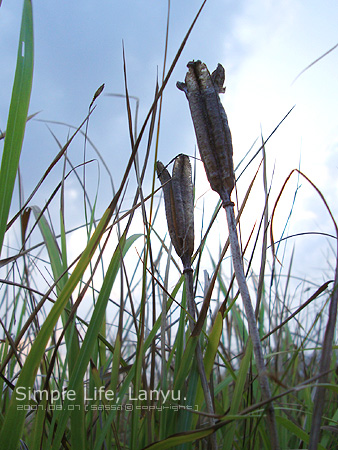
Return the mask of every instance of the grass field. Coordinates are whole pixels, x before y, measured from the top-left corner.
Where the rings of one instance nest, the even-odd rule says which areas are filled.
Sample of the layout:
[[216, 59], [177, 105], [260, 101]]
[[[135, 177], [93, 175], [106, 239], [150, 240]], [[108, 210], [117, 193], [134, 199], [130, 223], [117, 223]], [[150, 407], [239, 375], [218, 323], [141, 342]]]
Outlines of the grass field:
[[[125, 97], [130, 133], [129, 159], [111, 200], [107, 200], [105, 212], [97, 218], [95, 193], [89, 192], [85, 181], [87, 161], [75, 168], [67, 154], [75, 138], [82, 136], [84, 149], [90, 144], [87, 126], [95, 105], [100, 108], [101, 88], [95, 93], [88, 114], [63, 146], [55, 144], [55, 157], [29, 197], [24, 198], [18, 168], [27, 119], [33, 72], [33, 20], [30, 0], [25, 0], [14, 83], [6, 131], [1, 136], [3, 147], [0, 175], [1, 317], [1, 378], [0, 449], [7, 449], [167, 449], [336, 449], [338, 445], [338, 402], [335, 333], [337, 305], [337, 277], [335, 264], [321, 275], [321, 282], [294, 277], [293, 249], [287, 238], [288, 211], [280, 224], [279, 205], [290, 180], [297, 177], [310, 186], [321, 201], [336, 233], [328, 242], [336, 257], [337, 226], [324, 197], [312, 182], [298, 170], [293, 171], [274, 197], [270, 195], [271, 174], [267, 173], [265, 142], [252, 151], [249, 164], [234, 168], [238, 187], [232, 194], [244, 279], [242, 285], [236, 271], [235, 252], [227, 227], [228, 211], [211, 191], [200, 192], [199, 186], [207, 184], [200, 155], [191, 155], [192, 176], [186, 165], [181, 196], [191, 195], [191, 203], [183, 201], [183, 228], [189, 229], [193, 217], [195, 231], [189, 242], [189, 258], [176, 256], [181, 247], [178, 203], [172, 204], [170, 217], [163, 198], [168, 181], [161, 179], [165, 165], [174, 180], [173, 164], [163, 160], [164, 166], [157, 166], [159, 129], [168, 125], [161, 122], [162, 94], [190, 34], [191, 28], [159, 85], [154, 87], [154, 100], [136, 135], [134, 116], [125, 73]], [[83, 224], [75, 229], [68, 226], [66, 218], [77, 220], [69, 209], [65, 187], [69, 179], [75, 179], [81, 192]], [[36, 206], [34, 195], [57, 166], [64, 172], [53, 191], [46, 193], [47, 204]], [[247, 288], [255, 320], [251, 323], [243, 296]], [[13, 212], [15, 181], [19, 183], [20, 205]], [[132, 173], [138, 182], [132, 193], [128, 183]], [[263, 368], [257, 358], [257, 350], [264, 356]], [[174, 163], [178, 171], [178, 161], [189, 161], [180, 156]], [[146, 173], [151, 175], [151, 183], [144, 183]], [[286, 231], [277, 237], [275, 229]], [[58, 215], [49, 214], [57, 206]], [[81, 246], [76, 257], [70, 256]], [[268, 397], [263, 388], [269, 386]]]

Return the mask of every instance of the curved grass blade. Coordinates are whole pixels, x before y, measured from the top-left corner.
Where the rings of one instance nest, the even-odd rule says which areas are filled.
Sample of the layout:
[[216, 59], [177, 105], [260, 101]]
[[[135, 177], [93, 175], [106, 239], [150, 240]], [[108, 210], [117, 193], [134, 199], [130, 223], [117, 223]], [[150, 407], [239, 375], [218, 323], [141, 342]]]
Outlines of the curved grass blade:
[[183, 432], [167, 438], [156, 443], [149, 445], [142, 450], [161, 450], [173, 448], [181, 444], [189, 443], [194, 441], [205, 437], [210, 435], [214, 430], [209, 428], [204, 430], [198, 430], [190, 432]]
[[[223, 327], [223, 319], [222, 312], [218, 311], [211, 331], [208, 337], [208, 341], [207, 346], [205, 351], [204, 362], [205, 373], [208, 380], [209, 380], [211, 375], [213, 366], [218, 349], [219, 343], [221, 338]], [[195, 404], [199, 406], [200, 411], [204, 400], [204, 397], [201, 383], [199, 380], [196, 397]], [[198, 416], [196, 415], [193, 421], [195, 429], [198, 420]]]
[[28, 404], [30, 400], [27, 394], [24, 400], [20, 402], [16, 394], [18, 388], [22, 388], [28, 392], [28, 389], [32, 387], [44, 352], [52, 332], [69, 299], [84, 273], [100, 241], [102, 234], [105, 230], [113, 213], [114, 207], [112, 203], [105, 212], [88, 244], [82, 254], [73, 272], [67, 281], [58, 298], [42, 326], [31, 348], [16, 384], [6, 416], [3, 423], [0, 435], [0, 448], [17, 448], [24, 424], [26, 412], [24, 408]]
[[[140, 235], [134, 235], [127, 239], [124, 234], [120, 240], [112, 258], [102, 285], [99, 296], [96, 303], [90, 323], [77, 360], [75, 369], [68, 383], [68, 390], [77, 390], [83, 383], [83, 377], [85, 373], [100, 331], [110, 293], [120, 265], [121, 256], [123, 256], [134, 242]], [[53, 444], [53, 449], [59, 449], [62, 436], [68, 419], [69, 411], [69, 399], [66, 398], [61, 416], [58, 425]]]
[[[237, 377], [234, 393], [232, 398], [230, 410], [229, 414], [234, 415], [238, 413], [243, 396], [244, 389], [245, 387], [245, 383], [249, 369], [249, 365], [252, 357], [253, 349], [253, 344], [250, 338], [247, 343], [247, 347], [243, 358], [241, 362]], [[231, 450], [233, 445], [234, 437], [237, 425], [235, 421], [227, 430], [226, 436], [224, 440], [225, 444], [222, 448], [226, 450]]]
[[65, 282], [65, 277], [59, 279], [64, 272], [60, 253], [56, 241], [55, 237], [50, 228], [46, 220], [39, 207], [33, 205], [31, 208], [38, 223], [39, 228], [44, 240], [48, 254], [53, 274], [55, 280], [59, 280], [56, 288], [58, 294], [64, 286]]
[[[128, 374], [121, 384], [119, 388], [118, 400], [116, 401], [121, 401], [128, 391], [135, 377], [136, 365], [136, 360], [128, 372]], [[112, 409], [107, 418], [101, 429], [99, 438], [93, 450], [101, 450], [105, 437], [107, 434], [116, 415], [116, 410]], [[144, 342], [142, 350], [144, 355], [146, 351], [150, 346], [156, 335], [161, 325], [162, 316], [160, 315], [157, 320]], [[166, 308], [167, 312], [169, 310], [181, 286], [185, 276], [182, 275], [173, 290], [171, 294], [168, 293], [168, 298]], [[157, 280], [158, 284], [161, 283]]]
[[[67, 278], [67, 273], [63, 277], [64, 267], [59, 249], [54, 234], [50, 228], [49, 225], [41, 211], [37, 206], [33, 206], [32, 209], [39, 226], [41, 232], [48, 252], [53, 274], [55, 280], [58, 280], [56, 287], [57, 292], [60, 293], [66, 282]], [[84, 410], [82, 407], [79, 409], [75, 407], [71, 414], [71, 425], [72, 433], [71, 437], [74, 450], [81, 450], [85, 448], [85, 440], [84, 435], [85, 423]], [[69, 355], [68, 361], [69, 373], [69, 377], [73, 373], [80, 348], [80, 344], [78, 339], [78, 335], [71, 327], [67, 327], [65, 334], [65, 340]], [[76, 402], [82, 406], [84, 402], [83, 388], [76, 391]], [[69, 315], [65, 309], [61, 315], [63, 324], [65, 327]], [[68, 309], [71, 310], [71, 305], [68, 301]], [[75, 326], [75, 321], [73, 320], [73, 326]]]
[[[297, 436], [300, 439], [306, 444], [309, 444], [309, 435], [302, 429], [296, 424], [290, 420], [284, 417], [278, 416], [276, 416], [276, 421], [285, 428], [291, 432], [293, 436]], [[325, 448], [320, 444], [318, 444], [318, 450], [325, 450]]]
[[33, 71], [33, 28], [32, 5], [30, 0], [25, 0], [23, 10], [16, 68], [9, 113], [0, 172], [0, 252], [3, 243], [13, 192], [21, 151], [27, 118], [32, 85]]

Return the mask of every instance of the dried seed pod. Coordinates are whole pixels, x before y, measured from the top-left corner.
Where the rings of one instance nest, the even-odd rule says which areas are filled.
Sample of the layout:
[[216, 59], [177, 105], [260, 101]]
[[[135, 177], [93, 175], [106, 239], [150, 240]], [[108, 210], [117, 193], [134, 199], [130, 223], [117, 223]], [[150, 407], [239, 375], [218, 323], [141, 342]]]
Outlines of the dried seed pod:
[[191, 172], [191, 165], [187, 156], [181, 154], [176, 159], [174, 164], [172, 178], [168, 171], [160, 161], [157, 162], [157, 173], [163, 187], [164, 194], [166, 215], [170, 237], [173, 245], [178, 255], [181, 259], [185, 270], [191, 268], [191, 259], [194, 247], [194, 228], [193, 205], [193, 190]]
[[200, 153], [211, 188], [219, 194], [223, 201], [227, 198], [229, 201], [231, 192], [234, 186], [235, 179], [233, 165], [233, 151], [231, 134], [226, 114], [219, 98], [219, 93], [225, 93], [225, 88], [223, 87], [225, 76], [224, 69], [220, 63], [214, 72], [210, 74], [205, 64], [200, 61], [194, 61], [187, 63], [188, 71], [185, 79], [185, 83], [178, 82], [177, 87], [185, 92], [188, 100], [197, 140]]

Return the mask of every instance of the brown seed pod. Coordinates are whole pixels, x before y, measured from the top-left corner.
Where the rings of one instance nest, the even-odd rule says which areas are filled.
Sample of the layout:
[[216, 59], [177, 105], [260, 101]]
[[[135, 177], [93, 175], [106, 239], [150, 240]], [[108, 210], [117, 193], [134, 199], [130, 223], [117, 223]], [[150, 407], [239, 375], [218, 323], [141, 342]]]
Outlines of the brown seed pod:
[[205, 64], [200, 61], [194, 61], [187, 63], [188, 71], [185, 79], [185, 83], [178, 82], [177, 87], [184, 91], [188, 100], [197, 140], [200, 153], [211, 188], [219, 194], [224, 202], [225, 197], [230, 199], [230, 195], [234, 185], [235, 179], [233, 165], [233, 151], [231, 134], [226, 114], [219, 98], [219, 93], [224, 93], [225, 89], [223, 86], [225, 77], [224, 73], [224, 69], [220, 63], [214, 72], [210, 74]]
[[191, 268], [191, 259], [194, 247], [194, 227], [193, 204], [193, 190], [191, 172], [191, 165], [187, 156], [181, 154], [176, 159], [174, 164], [172, 178], [168, 171], [160, 161], [157, 162], [157, 173], [163, 187], [166, 215], [169, 233], [173, 245], [178, 255], [181, 259], [185, 270]]

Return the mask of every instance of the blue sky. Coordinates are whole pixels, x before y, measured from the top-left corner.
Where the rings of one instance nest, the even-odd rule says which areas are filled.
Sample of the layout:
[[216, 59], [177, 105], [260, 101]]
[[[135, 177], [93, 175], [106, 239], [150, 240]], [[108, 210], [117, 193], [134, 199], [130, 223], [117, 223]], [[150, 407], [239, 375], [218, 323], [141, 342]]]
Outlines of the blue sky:
[[[184, 79], [187, 61], [201, 58], [212, 71], [220, 61], [226, 69], [227, 91], [223, 98], [233, 136], [235, 163], [239, 162], [262, 131], [265, 138], [294, 104], [296, 109], [267, 146], [270, 176], [275, 166], [274, 185], [277, 193], [289, 171], [299, 166], [321, 189], [336, 213], [338, 151], [337, 90], [338, 50], [334, 51], [291, 84], [303, 69], [338, 42], [337, 24], [338, 2], [331, 0], [283, 0], [279, 1], [265, 0], [242, 1], [208, 0], [164, 93], [162, 125], [159, 144], [159, 158], [166, 163], [178, 153], [194, 154], [195, 139], [185, 96], [175, 88], [176, 81]], [[123, 93], [122, 39], [126, 53], [129, 93], [140, 98], [139, 124], [143, 120], [153, 99], [157, 70], [161, 77], [168, 3], [164, 0], [86, 1], [78, 2], [62, 0], [56, 2], [33, 0], [35, 44], [35, 64], [30, 113], [40, 111], [38, 119], [60, 121], [77, 127], [86, 115], [94, 92], [104, 82], [106, 93]], [[117, 187], [130, 151], [124, 100], [102, 95], [89, 124], [89, 135], [110, 167]], [[14, 73], [22, 7], [22, 0], [3, 0], [0, 10], [0, 50], [2, 65], [0, 76], [0, 129], [5, 130]], [[21, 167], [26, 196], [31, 191], [57, 152], [58, 147], [44, 123], [32, 120], [28, 125], [22, 153]], [[201, 3], [197, 1], [171, 0], [168, 63], [172, 60]], [[299, 231], [318, 227], [328, 232], [334, 231], [313, 191], [304, 186], [302, 200], [295, 213]], [[36, 198], [37, 203], [43, 202], [60, 178], [61, 165], [50, 178]], [[78, 139], [71, 148], [69, 155], [74, 162], [82, 162], [84, 142]], [[107, 180], [101, 167], [100, 192], [104, 207], [109, 203], [111, 192], [106, 186]], [[69, 132], [69, 127], [49, 125], [63, 145]], [[97, 164], [88, 167], [89, 179], [93, 179], [94, 197], [98, 176]], [[88, 160], [96, 154], [88, 149]], [[69, 195], [77, 195], [69, 186]]]

